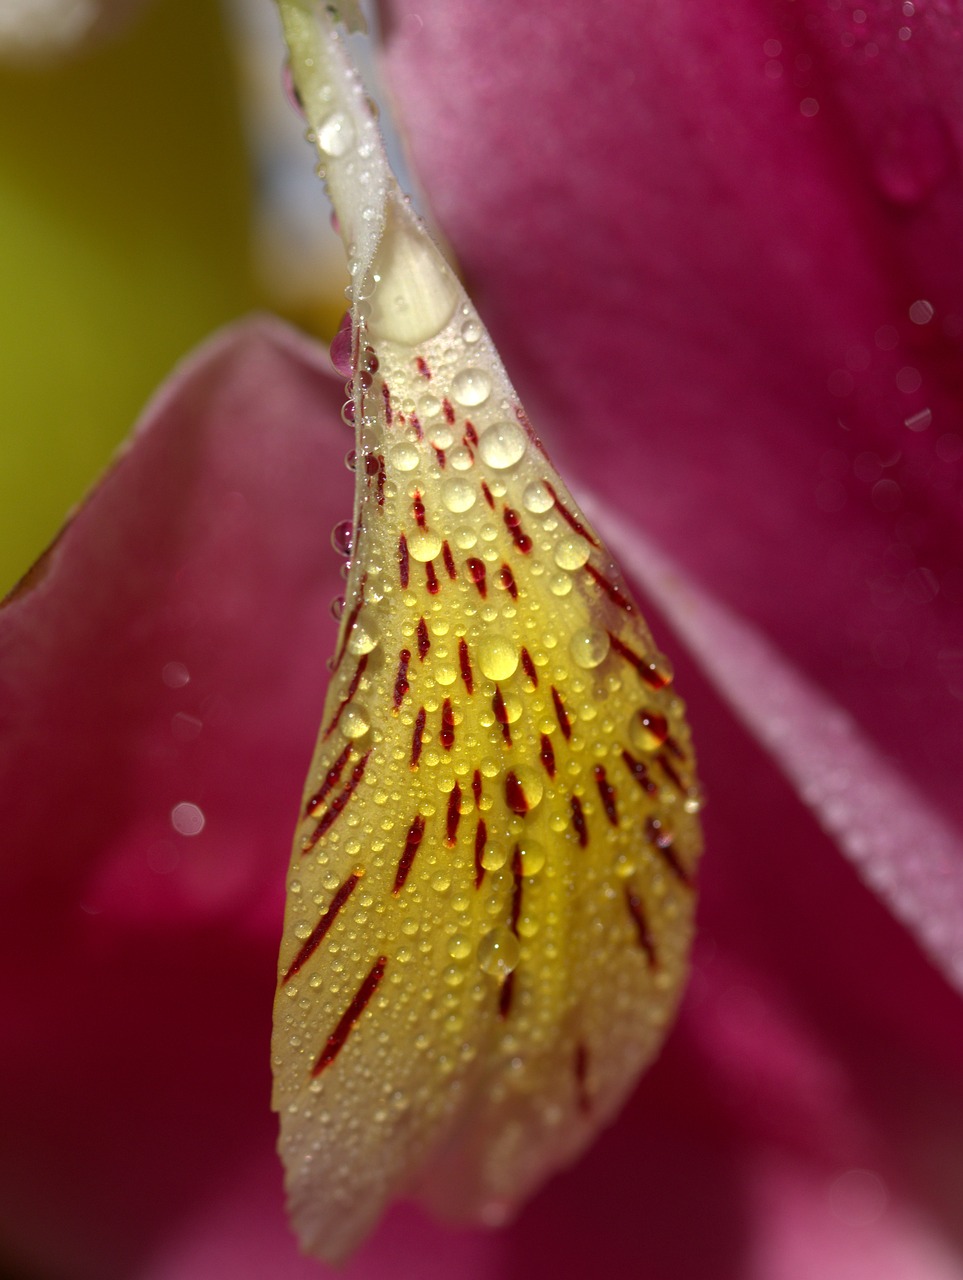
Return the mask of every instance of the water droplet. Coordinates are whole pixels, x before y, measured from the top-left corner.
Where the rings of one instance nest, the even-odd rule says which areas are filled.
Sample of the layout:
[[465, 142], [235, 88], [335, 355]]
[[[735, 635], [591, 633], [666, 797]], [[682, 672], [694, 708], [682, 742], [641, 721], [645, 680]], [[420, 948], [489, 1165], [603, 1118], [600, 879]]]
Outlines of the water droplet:
[[549, 580], [549, 588], [553, 594], [559, 597], [563, 597], [569, 594], [572, 589], [572, 579], [568, 573], [553, 575]]
[[303, 121], [305, 115], [301, 99], [295, 84], [289, 61], [285, 61], [282, 70], [282, 81], [286, 97], [291, 107]]
[[482, 865], [487, 871], [496, 871], [502, 869], [508, 861], [509, 851], [506, 846], [496, 842], [489, 841], [483, 850], [481, 859]]
[[472, 455], [468, 449], [462, 445], [458, 445], [448, 454], [447, 461], [452, 468], [457, 471], [468, 471], [474, 464]]
[[515, 465], [524, 455], [527, 441], [524, 433], [518, 425], [506, 420], [494, 424], [483, 433], [479, 441], [479, 453], [483, 461], [494, 469], [506, 469]]
[[345, 379], [349, 379], [352, 374], [351, 356], [352, 352], [352, 323], [350, 313], [346, 313], [341, 320], [339, 327], [330, 345], [329, 354], [334, 369]]
[[554, 558], [557, 565], [564, 570], [575, 570], [586, 564], [590, 555], [590, 549], [588, 543], [581, 537], [575, 535], [561, 538], [556, 544], [554, 552]]
[[175, 805], [171, 812], [171, 824], [178, 833], [184, 836], [196, 836], [203, 830], [206, 822], [205, 815], [198, 805], [188, 802], [183, 802]]
[[482, 331], [480, 324], [472, 318], [465, 321], [461, 327], [461, 336], [464, 342], [472, 345], [480, 339]]
[[568, 647], [575, 664], [584, 669], [593, 669], [602, 663], [609, 652], [610, 642], [607, 632], [594, 629], [579, 629], [572, 636]]
[[663, 745], [669, 733], [668, 723], [664, 715], [642, 707], [632, 716], [629, 726], [629, 737], [634, 746], [642, 752], [653, 752]]
[[332, 530], [331, 539], [332, 545], [336, 552], [345, 557], [350, 557], [353, 543], [353, 523], [347, 520], [338, 523]]
[[481, 404], [488, 398], [491, 390], [491, 381], [487, 373], [480, 369], [470, 367], [462, 370], [454, 376], [451, 386], [453, 398], [462, 406], [471, 407]]
[[353, 703], [344, 709], [340, 722], [340, 727], [345, 736], [350, 739], [356, 739], [362, 737], [370, 729], [370, 721], [366, 709], [359, 704]]
[[359, 619], [353, 624], [347, 643], [347, 651], [355, 655], [360, 656], [371, 652], [377, 647], [379, 640], [377, 633], [365, 620]]
[[333, 599], [330, 606], [332, 615], [336, 620], [340, 620], [343, 615], [345, 607], [345, 599], [342, 595]]
[[187, 667], [182, 662], [172, 661], [165, 664], [161, 673], [161, 679], [166, 686], [173, 689], [180, 688], [189, 683], [190, 675]]
[[527, 485], [523, 493], [523, 504], [528, 511], [537, 514], [545, 513], [554, 506], [554, 499], [545, 484], [541, 481], [533, 481]]
[[[526, 837], [519, 843], [519, 852], [522, 868], [522, 873], [526, 878], [537, 874], [544, 868], [546, 861], [546, 851], [544, 846], [536, 840]], [[527, 789], [525, 798], [529, 798]]]
[[671, 683], [674, 678], [674, 668], [666, 655], [657, 652], [647, 664], [647, 671], [646, 680], [653, 688], [662, 688]]
[[472, 946], [470, 939], [462, 934], [456, 934], [449, 940], [448, 947], [449, 954], [455, 959], [465, 959], [471, 954]]
[[495, 681], [507, 679], [516, 671], [519, 661], [519, 656], [514, 646], [504, 636], [494, 635], [483, 640], [478, 649], [479, 666], [486, 677]]
[[514, 934], [505, 926], [501, 926], [484, 935], [478, 946], [478, 958], [480, 966], [484, 972], [496, 977], [506, 977], [517, 967], [520, 957], [520, 944]]
[[357, 455], [356, 450], [353, 448], [348, 450], [344, 460], [346, 469], [347, 469], [351, 472], [355, 472], [357, 467]]
[[429, 529], [414, 528], [407, 536], [408, 546], [411, 557], [415, 560], [424, 563], [434, 559], [441, 552], [442, 540], [436, 533]]
[[452, 513], [463, 513], [471, 509], [475, 504], [477, 497], [476, 487], [468, 481], [457, 476], [446, 481], [443, 486], [442, 493], [444, 504]]
[[418, 411], [420, 418], [423, 423], [440, 413], [442, 408], [441, 402], [434, 395], [427, 395], [418, 400]]
[[411, 472], [417, 468], [419, 461], [419, 453], [416, 447], [408, 442], [399, 442], [392, 447], [388, 455], [388, 464], [397, 471], [404, 472]]
[[317, 131], [317, 145], [324, 154], [333, 158], [343, 157], [353, 146], [355, 141], [354, 128], [350, 119], [344, 112], [334, 112], [323, 121]]

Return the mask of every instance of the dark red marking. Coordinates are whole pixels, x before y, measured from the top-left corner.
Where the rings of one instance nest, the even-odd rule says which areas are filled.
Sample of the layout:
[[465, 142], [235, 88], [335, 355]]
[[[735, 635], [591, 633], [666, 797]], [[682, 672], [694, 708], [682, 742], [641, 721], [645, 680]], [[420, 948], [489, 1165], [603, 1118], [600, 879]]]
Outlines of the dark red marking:
[[672, 736], [667, 736], [665, 740], [665, 747], [681, 762], [685, 762], [687, 758], [686, 755]]
[[417, 635], [419, 658], [422, 662], [430, 649], [430, 642], [427, 625], [423, 616], [419, 620], [417, 631]]
[[435, 595], [438, 593], [440, 586], [434, 566], [433, 561], [429, 560], [425, 564], [426, 580], [426, 586], [429, 593]]
[[456, 782], [454, 788], [449, 794], [446, 817], [446, 845], [453, 848], [456, 843], [458, 828], [461, 816], [460, 810], [461, 798], [461, 786]]
[[413, 414], [411, 417], [411, 425], [415, 432], [417, 439], [422, 440], [424, 437], [423, 429], [417, 416]]
[[571, 735], [571, 724], [561, 697], [554, 686], [552, 686], [552, 698], [556, 714], [561, 731], [566, 740], [570, 739]]
[[482, 796], [482, 778], [480, 770], [476, 769], [473, 774], [472, 789], [474, 801], [476, 808], [480, 808], [480, 804]]
[[637, 712], [638, 719], [642, 725], [655, 740], [654, 746], [658, 746], [665, 742], [668, 734], [668, 721], [664, 715], [644, 709]]
[[474, 852], [475, 880], [475, 887], [479, 888], [484, 880], [485, 868], [482, 861], [485, 847], [487, 842], [487, 826], [483, 819], [479, 819], [476, 829]]
[[478, 443], [478, 435], [476, 429], [470, 420], [466, 420], [465, 425], [465, 431], [463, 437], [463, 443], [470, 448], [476, 447]]
[[408, 668], [411, 657], [410, 649], [405, 648], [400, 651], [398, 670], [394, 686], [394, 708], [397, 712], [402, 702], [410, 687], [407, 677]]
[[391, 426], [392, 420], [392, 415], [390, 391], [387, 383], [382, 382], [382, 395], [384, 403], [385, 416], [387, 425]]
[[573, 795], [570, 800], [573, 824], [580, 846], [583, 847], [587, 846], [589, 840], [587, 825], [583, 809], [579, 798]]
[[513, 886], [509, 927], [512, 933], [517, 937], [519, 932], [517, 928], [521, 913], [524, 874], [522, 856], [518, 845], [516, 844], [513, 851], [512, 862]]
[[509, 564], [503, 563], [498, 573], [497, 583], [504, 589], [507, 590], [513, 599], [518, 599], [518, 588]]
[[321, 817], [318, 826], [312, 835], [309, 844], [303, 850], [302, 856], [314, 848], [320, 839], [330, 828], [346, 807], [357, 787], [361, 782], [371, 750], [369, 750], [355, 765], [347, 782]]
[[426, 721], [426, 710], [423, 706], [419, 711], [414, 726], [410, 762], [410, 768], [416, 769], [423, 745], [423, 738]]
[[664, 753], [660, 753], [656, 758], [658, 763], [672, 783], [679, 791], [684, 791], [685, 787], [679, 775], [673, 766], [667, 759]]
[[406, 842], [397, 868], [393, 891], [393, 895], [398, 895], [401, 891], [410, 872], [415, 857], [423, 837], [425, 828], [425, 819], [419, 814], [415, 818], [410, 827], [406, 838]]
[[384, 455], [377, 455], [378, 466], [377, 489], [377, 501], [380, 506], [384, 506], [385, 498], [385, 492], [386, 472]]
[[650, 965], [654, 968], [658, 966], [654, 944], [645, 914], [643, 899], [626, 884], [625, 889], [626, 903], [630, 914], [636, 927], [639, 943], [646, 955]]
[[468, 646], [464, 638], [461, 638], [459, 642], [459, 660], [461, 673], [464, 684], [469, 695], [473, 694], [474, 687], [473, 680], [473, 674]]
[[487, 595], [486, 572], [484, 562], [479, 559], [473, 557], [468, 559], [467, 564], [469, 575], [472, 581], [477, 587], [482, 598]]
[[401, 533], [399, 540], [398, 558], [399, 564], [399, 576], [402, 589], [407, 589], [409, 584], [410, 564], [409, 550], [405, 533]]
[[423, 357], [417, 355], [416, 360], [416, 364], [419, 374], [429, 381], [432, 376], [430, 369]]
[[359, 584], [358, 598], [346, 620], [342, 634], [342, 641], [333, 665], [333, 670], [337, 670], [344, 656], [349, 638], [364, 602], [364, 589], [367, 575], [364, 573]]
[[286, 984], [290, 978], [296, 975], [318, 947], [331, 927], [336, 917], [349, 898], [360, 879], [359, 875], [351, 874], [338, 889], [327, 910], [315, 926], [300, 948], [286, 973], [282, 976], [282, 985]]
[[507, 711], [502, 693], [500, 688], [497, 684], [492, 703], [494, 713], [496, 718], [501, 726], [503, 737], [508, 746], [512, 746], [512, 739], [510, 726], [507, 715]]
[[344, 1045], [350, 1033], [377, 989], [383, 977], [387, 963], [386, 956], [379, 956], [376, 960], [347, 1009], [330, 1035], [324, 1048], [312, 1070], [312, 1076], [316, 1077], [333, 1062]]
[[574, 1070], [576, 1085], [576, 1092], [578, 1108], [584, 1114], [588, 1114], [591, 1109], [590, 1099], [587, 1087], [588, 1065], [589, 1059], [587, 1047], [580, 1041], [575, 1048]]
[[520, 658], [523, 669], [534, 687], [538, 687], [538, 676], [532, 659], [527, 649], [523, 646], [520, 651]]
[[585, 571], [590, 577], [618, 607], [629, 613], [633, 613], [635, 609], [633, 602], [613, 583], [591, 564], [587, 563], [583, 566]]
[[446, 465], [446, 455], [445, 450], [436, 445], [433, 444], [433, 448], [435, 452], [437, 462], [440, 468], [444, 469]]
[[511, 1008], [513, 998], [515, 979], [515, 972], [511, 971], [505, 978], [501, 985], [499, 992], [499, 996], [498, 1011], [501, 1018], [507, 1018]]
[[449, 425], [453, 424], [455, 420], [455, 412], [450, 402], [447, 398], [444, 398], [442, 404], [444, 415], [446, 420]]
[[625, 644], [610, 631], [608, 633], [612, 648], [636, 669], [642, 679], [652, 687], [658, 689], [665, 687], [669, 682], [663, 675], [653, 670], [651, 663]]
[[593, 772], [606, 815], [611, 825], [618, 825], [619, 820], [616, 803], [616, 790], [608, 780], [604, 767], [600, 765], [594, 765]]
[[481, 488], [485, 499], [490, 508], [494, 509], [495, 505], [495, 501], [486, 481], [482, 480], [481, 483]]
[[671, 831], [663, 827], [659, 819], [651, 817], [646, 820], [645, 832], [647, 840], [652, 844], [676, 878], [687, 887], [691, 887], [692, 879], [689, 873], [682, 865], [674, 848], [674, 836]]
[[349, 741], [327, 772], [320, 788], [307, 802], [305, 816], [317, 816], [314, 812], [321, 804], [327, 795], [339, 780], [344, 767], [350, 754], [353, 744]]
[[622, 750], [622, 756], [623, 760], [637, 782], [648, 795], [655, 795], [659, 789], [649, 776], [646, 766], [640, 761], [634, 758], [628, 750]]
[[454, 743], [455, 736], [453, 711], [450, 699], [446, 698], [443, 704], [440, 737], [441, 742], [445, 750], [450, 750]]
[[345, 697], [341, 702], [330, 724], [324, 734], [324, 739], [328, 738], [337, 726], [344, 711], [355, 695], [368, 662], [368, 654], [364, 654], [360, 658], [355, 672], [350, 683]]
[[547, 773], [550, 778], [554, 778], [556, 774], [556, 765], [554, 751], [550, 738], [544, 734], [541, 737], [540, 760]]
[[516, 547], [525, 554], [530, 552], [533, 545], [532, 540], [524, 530], [521, 524], [521, 518], [515, 510], [505, 505], [503, 514], [504, 522], [511, 536]]
[[425, 506], [419, 491], [416, 491], [413, 497], [413, 511], [416, 522], [419, 527], [424, 529], [426, 526], [426, 511]]
[[505, 784], [506, 803], [511, 811], [520, 816], [526, 814], [530, 808], [523, 789], [514, 771], [510, 770], [506, 775]]
[[457, 571], [454, 560], [448, 541], [444, 540], [442, 546], [443, 561], [448, 575], [451, 580], [457, 579]]
[[364, 468], [369, 486], [371, 480], [376, 477], [379, 471], [379, 463], [378, 456], [373, 454], [366, 454], [364, 461]]
[[555, 489], [549, 481], [543, 480], [545, 486], [552, 498], [556, 508], [572, 529], [595, 547], [599, 549], [601, 545], [582, 522], [577, 519], [560, 500]]

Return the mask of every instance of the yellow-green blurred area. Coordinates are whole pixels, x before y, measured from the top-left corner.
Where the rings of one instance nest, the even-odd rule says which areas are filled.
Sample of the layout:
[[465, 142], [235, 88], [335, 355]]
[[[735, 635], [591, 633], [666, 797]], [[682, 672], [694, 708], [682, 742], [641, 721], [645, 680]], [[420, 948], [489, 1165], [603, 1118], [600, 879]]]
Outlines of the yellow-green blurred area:
[[178, 358], [209, 331], [261, 302], [249, 262], [249, 171], [237, 109], [234, 71], [215, 0], [160, 0], [147, 8], [140, 20], [111, 44], [50, 68], [0, 70], [0, 597], [56, 534], [68, 509], [81, 498], [129, 429], [150, 394]]

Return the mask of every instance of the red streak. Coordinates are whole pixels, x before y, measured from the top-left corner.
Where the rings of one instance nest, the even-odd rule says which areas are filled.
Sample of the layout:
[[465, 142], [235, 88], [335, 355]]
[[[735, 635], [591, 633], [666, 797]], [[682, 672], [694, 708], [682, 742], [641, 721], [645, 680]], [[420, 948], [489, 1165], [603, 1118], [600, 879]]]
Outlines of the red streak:
[[510, 770], [506, 775], [505, 784], [506, 803], [511, 811], [520, 816], [528, 813], [529, 805], [523, 789], [514, 771]]
[[689, 873], [681, 864], [673, 846], [674, 837], [671, 832], [662, 827], [661, 822], [657, 819], [650, 817], [646, 823], [645, 831], [646, 837], [656, 850], [679, 881], [688, 887], [692, 886], [692, 879]]
[[480, 770], [476, 769], [473, 774], [472, 789], [475, 807], [479, 809], [482, 796], [482, 778]]
[[439, 583], [434, 566], [433, 561], [428, 561], [425, 566], [426, 574], [426, 584], [428, 592], [433, 595], [437, 594], [439, 590]]
[[618, 825], [619, 819], [616, 804], [616, 794], [615, 789], [607, 779], [605, 769], [600, 765], [594, 765], [593, 772], [607, 818], [612, 825]]
[[425, 820], [421, 815], [417, 815], [409, 828], [404, 849], [400, 858], [393, 888], [393, 894], [398, 895], [403, 887], [410, 872], [416, 854], [423, 837], [425, 828]]
[[504, 522], [516, 546], [521, 551], [526, 554], [530, 552], [533, 545], [532, 540], [522, 527], [519, 514], [507, 505], [504, 509]]
[[552, 498], [556, 508], [572, 529], [598, 549], [601, 545], [585, 526], [582, 522], [577, 519], [560, 500], [554, 488], [547, 480], [542, 480]]
[[416, 357], [417, 370], [423, 378], [430, 380], [432, 376], [431, 372], [425, 360], [420, 356]]
[[318, 947], [330, 929], [336, 917], [349, 898], [360, 879], [360, 875], [352, 873], [340, 886], [327, 910], [316, 925], [297, 953], [289, 968], [282, 978], [282, 985], [286, 984], [290, 978], [296, 975]]
[[364, 573], [359, 584], [358, 598], [344, 625], [341, 644], [333, 665], [333, 669], [337, 670], [344, 656], [349, 638], [364, 602], [364, 589], [367, 575]]
[[427, 625], [423, 616], [419, 620], [417, 631], [417, 635], [419, 658], [422, 662], [430, 649], [430, 642]]
[[494, 714], [501, 726], [503, 736], [508, 746], [512, 745], [511, 731], [507, 716], [507, 711], [500, 688], [497, 684], [492, 703]]
[[424, 707], [419, 710], [414, 726], [410, 762], [410, 769], [416, 769], [423, 745], [423, 738], [426, 721], [426, 711]]
[[475, 883], [476, 889], [480, 887], [483, 881], [485, 873], [485, 868], [483, 864], [483, 855], [487, 840], [487, 826], [483, 819], [479, 819], [476, 829], [474, 849]]
[[473, 680], [473, 674], [468, 646], [463, 637], [459, 642], [459, 658], [461, 675], [467, 691], [469, 695], [473, 694], [474, 687]]
[[512, 933], [517, 937], [518, 933], [517, 927], [521, 912], [523, 887], [523, 864], [520, 849], [516, 843], [513, 852], [512, 862], [513, 882], [511, 909], [509, 926]]
[[471, 579], [478, 589], [482, 598], [485, 598], [487, 590], [486, 579], [486, 569], [484, 563], [479, 559], [472, 557], [467, 562], [467, 566]]
[[457, 577], [457, 571], [454, 560], [448, 541], [444, 540], [442, 547], [442, 554], [446, 570], [450, 579], [454, 581]]
[[481, 488], [485, 499], [490, 508], [494, 510], [495, 501], [486, 481], [482, 480], [481, 483]]
[[571, 798], [571, 808], [573, 821], [573, 825], [577, 834], [579, 843], [582, 848], [588, 845], [588, 833], [586, 821], [580, 799], [573, 795]]
[[333, 1062], [344, 1045], [350, 1033], [377, 989], [383, 977], [387, 963], [386, 956], [379, 956], [364, 980], [348, 1008], [329, 1037], [325, 1047], [314, 1066], [311, 1075], [316, 1077]]
[[410, 687], [407, 677], [408, 668], [411, 657], [410, 651], [406, 647], [400, 651], [399, 666], [394, 687], [394, 709], [398, 710]]
[[330, 828], [343, 811], [363, 777], [367, 761], [371, 753], [371, 749], [356, 763], [348, 781], [332, 802], [329, 807], [320, 819], [318, 826], [312, 836], [309, 845], [302, 851], [302, 856], [315, 847], [319, 840]]
[[507, 975], [502, 984], [499, 991], [499, 998], [498, 1011], [501, 1018], [507, 1018], [511, 1008], [513, 998], [515, 979], [515, 972], [513, 971]]
[[635, 667], [642, 679], [654, 689], [664, 688], [670, 681], [661, 673], [653, 669], [653, 665], [625, 644], [610, 631], [608, 633], [612, 647], [618, 654]]
[[520, 651], [520, 658], [523, 669], [535, 688], [538, 686], [538, 676], [532, 659], [526, 647], [522, 647]]
[[399, 548], [398, 553], [400, 585], [404, 589], [408, 588], [410, 568], [409, 551], [406, 536], [402, 533], [399, 539]]
[[566, 740], [570, 739], [571, 735], [571, 724], [561, 697], [553, 685], [551, 692], [554, 706], [561, 731]]
[[305, 815], [314, 817], [318, 816], [316, 812], [330, 791], [338, 781], [352, 749], [352, 744], [349, 740], [326, 774], [320, 788], [307, 802]]
[[368, 662], [368, 654], [364, 654], [360, 658], [355, 672], [350, 683], [345, 697], [341, 702], [330, 724], [324, 734], [324, 739], [328, 738], [337, 726], [344, 711], [355, 695]]
[[392, 415], [390, 391], [387, 383], [382, 382], [382, 395], [384, 403], [385, 416], [387, 425], [391, 426], [392, 420]]
[[655, 783], [649, 778], [646, 766], [640, 761], [634, 758], [628, 750], [622, 750], [622, 756], [623, 760], [636, 781], [648, 795], [656, 795], [658, 788]]
[[446, 465], [446, 455], [445, 450], [436, 445], [432, 445], [436, 454], [436, 459], [438, 464], [441, 469], [444, 469]]
[[455, 412], [449, 400], [446, 397], [443, 401], [442, 406], [445, 418], [449, 425], [453, 424], [455, 420]]
[[446, 698], [443, 703], [440, 739], [445, 750], [450, 750], [453, 746], [455, 737], [453, 711], [450, 699]]
[[543, 733], [541, 740], [540, 760], [547, 773], [550, 778], [554, 778], [556, 774], [556, 765], [554, 751], [550, 738]]
[[[424, 437], [423, 429], [417, 416], [413, 414], [411, 417], [411, 426], [415, 431], [417, 439], [422, 440]], [[430, 377], [430, 373], [426, 376]]]
[[630, 613], [634, 612], [634, 606], [632, 601], [613, 583], [592, 565], [587, 563], [584, 567], [585, 571], [593, 580], [617, 606]]
[[629, 886], [625, 886], [626, 903], [630, 914], [636, 927], [639, 943], [646, 955], [651, 966], [655, 968], [658, 964], [653, 941], [645, 914], [643, 900]]
[[377, 489], [377, 499], [379, 506], [384, 506], [385, 498], [385, 492], [386, 472], [384, 455], [377, 455], [378, 466]]
[[454, 847], [461, 816], [460, 810], [461, 796], [461, 789], [457, 781], [449, 796], [446, 817], [446, 843], [448, 847]]
[[463, 437], [463, 443], [470, 448], [478, 445], [478, 437], [476, 429], [470, 420], [466, 420], [465, 425], [465, 431]]
[[675, 787], [682, 792], [686, 789], [678, 773], [666, 758], [664, 753], [660, 753], [656, 758], [658, 763]]
[[419, 527], [424, 529], [426, 526], [426, 511], [424, 503], [421, 497], [420, 492], [416, 491], [413, 498], [413, 511], [416, 522]]
[[498, 584], [509, 593], [513, 599], [518, 599], [518, 588], [511, 569], [507, 564], [503, 563], [498, 573]]

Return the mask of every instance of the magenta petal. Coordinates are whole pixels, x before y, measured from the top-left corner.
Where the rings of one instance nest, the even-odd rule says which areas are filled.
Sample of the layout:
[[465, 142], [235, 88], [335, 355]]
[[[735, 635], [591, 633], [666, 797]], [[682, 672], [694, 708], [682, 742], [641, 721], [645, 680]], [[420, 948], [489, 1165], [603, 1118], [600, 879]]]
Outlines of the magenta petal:
[[314, 348], [277, 324], [261, 320], [226, 331], [184, 364], [151, 406], [130, 446], [76, 515], [41, 567], [0, 614], [0, 823], [4, 832], [0, 1089], [0, 1239], [58, 1277], [132, 1275], [181, 1216], [196, 1212], [234, 1165], [259, 1153], [280, 1185], [269, 1106], [268, 1043], [285, 859], [320, 708], [334, 626], [328, 607], [339, 586], [328, 533], [350, 507], [350, 478], [334, 460], [343, 452], [339, 389]]

